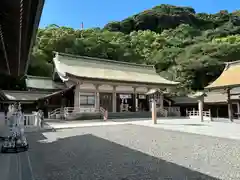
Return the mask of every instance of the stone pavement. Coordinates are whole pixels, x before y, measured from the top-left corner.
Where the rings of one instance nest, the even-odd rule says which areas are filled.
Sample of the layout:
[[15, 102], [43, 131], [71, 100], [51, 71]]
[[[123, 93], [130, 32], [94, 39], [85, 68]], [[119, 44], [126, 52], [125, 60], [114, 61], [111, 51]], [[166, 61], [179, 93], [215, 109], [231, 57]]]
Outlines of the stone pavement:
[[[3, 153], [5, 154], [0, 153], [0, 179], [3, 180], [33, 180], [33, 176], [31, 167], [31, 163], [30, 161], [28, 152], [24, 152], [20, 153]], [[1, 147], [1, 142], [0, 145]]]
[[[220, 128], [220, 132], [225, 133], [232, 129], [235, 133], [239, 125], [228, 123], [220, 123], [206, 122], [202, 123], [196, 120], [178, 119], [159, 119], [157, 125], [153, 125], [150, 120], [136, 120], [131, 119], [131, 121], [121, 120], [117, 120], [117, 122], [63, 122], [52, 121], [51, 124], [56, 127], [55, 131], [47, 131], [27, 133], [27, 138], [30, 145], [30, 151], [16, 154], [0, 154], [0, 180], [7, 180], [99, 180], [161, 180], [165, 179], [178, 180], [240, 180], [240, 141], [229, 138], [219, 138], [216, 132], [218, 128], [228, 127], [224, 131]], [[201, 135], [212, 131], [215, 133], [215, 137], [207, 136]], [[63, 127], [71, 128], [69, 129], [64, 129]], [[183, 133], [187, 131], [191, 133]], [[77, 128], [71, 127], [80, 126]]]
[[31, 145], [29, 152], [33, 173], [34, 180], [126, 180], [162, 180], [166, 179], [177, 180], [240, 180], [240, 141], [199, 135], [148, 127], [144, 126], [124, 124], [125, 125], [103, 126], [92, 126], [69, 129], [59, 129], [54, 132], [33, 133], [29, 134], [28, 140]]
[[201, 123], [199, 119], [159, 119], [156, 125], [155, 125], [150, 121], [139, 121], [133, 122], [133, 124], [146, 126], [151, 127], [164, 129], [168, 130], [177, 131], [196, 134], [209, 136], [232, 139], [240, 140], [240, 125], [239, 123], [217, 122], [202, 122]]
[[217, 122], [208, 122], [210, 121], [201, 122], [200, 119], [174, 118], [162, 118], [157, 120], [158, 124], [154, 125], [151, 119], [117, 119], [113, 121], [109, 120], [105, 122], [100, 120], [98, 121], [47, 121], [48, 127], [55, 129], [70, 128], [85, 127], [98, 126], [115, 125], [132, 124], [145, 126], [157, 128], [160, 128], [168, 130], [184, 132], [197, 134], [211, 136], [216, 137], [233, 139], [240, 140], [240, 124], [238, 123], [228, 123], [227, 121]]

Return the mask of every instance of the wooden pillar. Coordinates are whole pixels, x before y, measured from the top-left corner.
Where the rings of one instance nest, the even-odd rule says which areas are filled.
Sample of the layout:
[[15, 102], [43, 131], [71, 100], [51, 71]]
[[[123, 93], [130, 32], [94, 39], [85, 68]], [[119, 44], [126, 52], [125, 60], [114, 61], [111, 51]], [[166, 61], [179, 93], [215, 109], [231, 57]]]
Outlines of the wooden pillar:
[[132, 102], [132, 111], [135, 112], [136, 112], [136, 108], [137, 110], [136, 105], [136, 100], [137, 98], [136, 89], [134, 86], [133, 90], [134, 89], [133, 93]]
[[[147, 108], [148, 106], [147, 111], [149, 111], [150, 113], [151, 109], [151, 105], [152, 107], [151, 100], [154, 98], [150, 97], [153, 95], [147, 95], [146, 97], [148, 105]], [[150, 88], [147, 88], [147, 92], [151, 91], [150, 90]]]
[[152, 105], [151, 109], [152, 113], [152, 119], [154, 124], [157, 124], [157, 114], [156, 107], [156, 103], [155, 99], [152, 99], [151, 105]]
[[61, 93], [61, 108], [67, 107], [66, 106], [64, 93]]
[[135, 108], [137, 113], [139, 111], [138, 104], [138, 96], [139, 98], [138, 94], [136, 94], [135, 99]]
[[229, 119], [232, 123], [233, 121], [233, 114], [232, 111], [233, 113], [232, 108], [232, 104], [231, 100], [230, 91], [232, 89], [228, 88], [227, 91], [227, 97], [228, 109], [228, 113]]
[[79, 109], [80, 105], [80, 84], [78, 84], [75, 89], [74, 96], [74, 109]]
[[164, 109], [164, 104], [163, 103], [164, 97], [162, 93], [160, 91], [159, 94], [160, 92], [159, 97], [160, 109]]
[[99, 85], [96, 85], [95, 88], [96, 88], [95, 97], [95, 110], [98, 111], [99, 111], [100, 107], [100, 98], [99, 89]]
[[238, 100], [237, 105], [237, 114], [239, 120], [240, 107], [240, 102]]
[[203, 117], [204, 119], [203, 114], [203, 108], [204, 102], [202, 101], [204, 101], [203, 97], [204, 99], [203, 95], [202, 97], [199, 97], [198, 101], [198, 105], [199, 117], [202, 123], [204, 121]]
[[117, 111], [116, 104], [117, 99], [116, 90], [116, 86], [113, 86], [113, 94], [112, 98], [113, 96], [112, 101], [112, 112], [116, 112]]
[[136, 112], [136, 94], [134, 92], [132, 95], [132, 109], [131, 107], [132, 111], [132, 112]]
[[238, 100], [237, 105], [237, 113], [240, 113], [240, 102]]

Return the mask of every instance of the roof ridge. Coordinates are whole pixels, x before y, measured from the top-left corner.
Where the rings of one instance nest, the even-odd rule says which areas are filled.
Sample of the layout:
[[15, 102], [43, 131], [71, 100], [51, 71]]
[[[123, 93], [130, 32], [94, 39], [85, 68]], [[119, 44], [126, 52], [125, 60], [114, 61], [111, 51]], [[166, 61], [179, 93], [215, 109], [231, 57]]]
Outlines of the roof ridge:
[[236, 60], [236, 61], [229, 62], [225, 62], [225, 66], [224, 70], [225, 72], [228, 68], [229, 69], [230, 66], [236, 64], [238, 64], [239, 63], [240, 65], [240, 60]]
[[234, 60], [236, 61], [226, 62], [224, 63], [226, 64], [231, 64], [240, 63], [240, 60]]
[[151, 67], [152, 68], [155, 70], [155, 66], [153, 65], [148, 65], [142, 64], [132, 63], [120, 61], [107, 59], [94, 57], [87, 56], [83, 56], [71, 54], [59, 52], [54, 51], [55, 54], [58, 55], [66, 56], [74, 58], [81, 58], [89, 60], [95, 60], [99, 61], [110, 62], [115, 63], [128, 65], [133, 66], [135, 66], [149, 68]]

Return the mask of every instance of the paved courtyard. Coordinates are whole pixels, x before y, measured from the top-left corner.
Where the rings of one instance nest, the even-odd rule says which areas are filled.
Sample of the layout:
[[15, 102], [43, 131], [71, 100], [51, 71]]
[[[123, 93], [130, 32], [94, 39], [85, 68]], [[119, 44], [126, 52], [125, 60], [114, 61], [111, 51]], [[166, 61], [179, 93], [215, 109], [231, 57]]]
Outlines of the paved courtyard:
[[[218, 179], [229, 180], [236, 180], [240, 179], [240, 141], [236, 140], [213, 137], [167, 130], [139, 125], [126, 124], [120, 125], [111, 125], [75, 128], [71, 129], [60, 129], [55, 132], [50, 131], [41, 133], [28, 133], [28, 138], [30, 145], [30, 149], [27, 153], [11, 154], [0, 154], [0, 166], [1, 180], [94, 180], [98, 179], [111, 180], [160, 180], [164, 179], [183, 180], [214, 180]], [[7, 174], [3, 172], [12, 172]]]
[[47, 122], [49, 128], [60, 129], [65, 128], [88, 127], [98, 126], [113, 125], [122, 125], [127, 124], [138, 125], [169, 130], [190, 133], [211, 136], [216, 137], [233, 139], [240, 140], [240, 120], [235, 120], [233, 124], [227, 119], [215, 119], [213, 123], [208, 120], [202, 122], [197, 118], [192, 119], [186, 118], [159, 118], [157, 124], [153, 124], [152, 120], [148, 118], [144, 119], [139, 119], [119, 119], [104, 121], [100, 120], [92, 121], [67, 121], [51, 120]]

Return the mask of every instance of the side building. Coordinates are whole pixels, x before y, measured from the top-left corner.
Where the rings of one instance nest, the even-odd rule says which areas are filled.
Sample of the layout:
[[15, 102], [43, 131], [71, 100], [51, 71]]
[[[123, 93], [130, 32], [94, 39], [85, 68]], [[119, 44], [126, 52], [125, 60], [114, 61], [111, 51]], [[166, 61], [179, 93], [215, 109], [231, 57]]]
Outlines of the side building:
[[52, 96], [57, 92], [62, 91], [66, 88], [65, 84], [56, 82], [53, 81], [51, 77], [42, 77], [30, 76], [26, 76], [25, 79], [27, 91], [23, 91], [1, 90], [0, 93], [0, 101], [1, 111], [3, 111], [7, 109], [8, 105], [17, 102], [21, 102], [24, 111], [28, 113], [30, 113], [38, 108], [39, 108], [43, 105], [42, 104], [46, 103], [45, 100], [47, 100], [48, 108], [48, 111], [61, 107], [61, 98], [49, 98], [47, 99], [47, 97]]
[[[228, 99], [227, 95], [228, 94], [223, 91], [214, 91], [210, 92], [205, 93], [203, 110], [206, 111], [210, 110], [211, 112], [211, 116], [216, 118], [220, 117], [223, 118], [227, 118], [228, 116]], [[196, 111], [198, 108], [198, 98], [194, 97], [190, 96], [181, 96], [171, 97], [171, 99], [174, 103], [174, 106], [180, 106], [181, 116], [186, 116], [186, 110], [190, 110], [191, 111], [195, 109]], [[231, 98], [233, 111], [233, 115], [237, 118], [237, 113], [240, 112], [240, 100], [239, 96], [240, 92], [240, 88], [235, 88], [233, 92], [238, 94], [237, 95], [233, 95]]]

